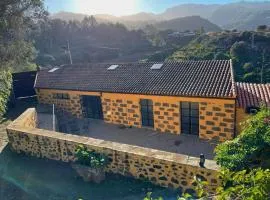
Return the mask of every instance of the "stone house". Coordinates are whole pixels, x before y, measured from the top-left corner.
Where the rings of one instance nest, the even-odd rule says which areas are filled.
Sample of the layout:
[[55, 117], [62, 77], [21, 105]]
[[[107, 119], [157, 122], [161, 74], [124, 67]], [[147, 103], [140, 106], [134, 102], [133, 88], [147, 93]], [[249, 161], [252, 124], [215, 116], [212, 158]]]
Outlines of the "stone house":
[[[242, 112], [244, 108], [240, 106], [247, 106], [238, 101], [237, 90], [242, 88], [242, 85], [234, 82], [232, 64], [230, 60], [213, 60], [211, 61], [190, 61], [155, 63], [95, 64], [69, 65], [54, 68], [50, 70], [43, 70], [38, 72], [35, 83], [35, 87], [39, 103], [44, 104], [54, 104], [59, 108], [69, 112], [78, 117], [101, 119], [108, 123], [119, 124], [141, 128], [142, 127], [152, 128], [157, 131], [175, 134], [183, 134], [181, 133], [196, 135], [203, 139], [212, 139], [222, 141], [235, 137], [237, 124], [246, 117]], [[264, 100], [269, 103], [269, 85], [266, 85], [267, 91]]]

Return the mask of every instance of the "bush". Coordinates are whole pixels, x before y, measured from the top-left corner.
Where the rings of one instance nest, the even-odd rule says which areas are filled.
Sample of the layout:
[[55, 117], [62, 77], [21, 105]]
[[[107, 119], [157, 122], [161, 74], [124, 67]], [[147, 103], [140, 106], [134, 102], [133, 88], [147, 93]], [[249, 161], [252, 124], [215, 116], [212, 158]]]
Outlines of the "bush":
[[216, 152], [216, 156], [215, 158], [218, 164], [222, 165], [221, 166], [231, 170], [236, 171], [258, 167], [266, 168], [270, 166], [270, 110], [266, 108], [262, 108], [260, 112], [250, 118], [246, 123], [244, 129], [238, 137], [233, 140], [222, 143], [217, 146], [215, 150]]
[[8, 71], [1, 71], [0, 78], [0, 119], [2, 119], [3, 115], [6, 113], [8, 101], [9, 101], [10, 95], [12, 88], [12, 76], [10, 72]]
[[265, 200], [270, 198], [270, 171], [269, 169], [265, 170], [259, 168], [257, 169], [253, 169], [252, 171], [248, 172], [244, 170], [237, 172], [232, 172], [228, 170], [224, 170], [220, 173], [222, 180], [222, 186], [217, 189], [217, 193], [219, 194], [217, 197], [218, 200], [237, 199], [242, 200], [246, 199], [259, 200]]
[[87, 150], [86, 146], [80, 145], [76, 148], [75, 152], [75, 156], [77, 159], [77, 163], [88, 166], [92, 168], [103, 168], [108, 164], [108, 160], [106, 155], [98, 153], [92, 150], [92, 151]]

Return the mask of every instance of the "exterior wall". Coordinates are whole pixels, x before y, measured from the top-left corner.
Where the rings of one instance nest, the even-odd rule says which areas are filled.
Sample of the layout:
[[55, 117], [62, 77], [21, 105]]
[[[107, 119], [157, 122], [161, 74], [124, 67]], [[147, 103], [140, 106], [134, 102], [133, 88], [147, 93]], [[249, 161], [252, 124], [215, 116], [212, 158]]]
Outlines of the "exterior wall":
[[138, 179], [148, 180], [155, 184], [182, 190], [184, 192], [191, 189], [194, 189], [195, 186], [193, 182], [195, 175], [203, 180], [207, 180], [209, 184], [207, 188], [209, 192], [214, 192], [220, 181], [217, 177], [219, 168], [214, 161], [206, 160], [204, 168], [199, 167], [199, 158], [196, 158], [185, 155], [177, 154], [145, 148], [112, 142], [85, 137], [73, 135], [38, 129], [29, 124], [35, 124], [35, 109], [29, 109], [17, 120], [8, 126], [7, 131], [11, 148], [18, 153], [25, 153], [34, 156], [67, 162], [71, 162], [75, 161], [74, 153], [77, 146], [81, 144], [86, 146], [90, 150], [94, 150], [100, 153], [106, 154], [109, 158], [110, 164], [104, 169], [108, 172], [120, 174], [126, 176], [131, 176]]
[[112, 94], [103, 94], [102, 97], [102, 106], [104, 118], [105, 121], [109, 123], [119, 124], [123, 124], [128, 126], [141, 127], [141, 122], [140, 105], [137, 97], [135, 96], [120, 96]]
[[[154, 123], [154, 129], [161, 132], [166, 132], [174, 134], [180, 134], [181, 130], [180, 107], [180, 101], [198, 102], [200, 106], [200, 118], [199, 125], [200, 138], [205, 139], [214, 139], [220, 141], [224, 141], [233, 138], [234, 134], [235, 118], [235, 99], [223, 99], [207, 98], [183, 97], [161, 96], [140, 95], [134, 94], [104, 93], [90, 92], [70, 91], [48, 90], [44, 90], [40, 89], [37, 93], [38, 97], [40, 103], [50, 104], [55, 103], [57, 106], [70, 112], [78, 117], [82, 117], [82, 114], [80, 102], [80, 95], [90, 95], [101, 96], [104, 120], [109, 123], [120, 124], [142, 128], [141, 120], [140, 105], [140, 99], [150, 99], [153, 101]], [[70, 100], [57, 100], [53, 99], [52, 94], [58, 92], [70, 93]]]
[[249, 117], [250, 115], [245, 112], [245, 109], [237, 107], [236, 112], [236, 133], [239, 134], [240, 134], [243, 127], [242, 123], [246, 121]]
[[232, 102], [228, 102], [219, 100], [215, 100], [212, 102], [200, 102], [200, 134], [201, 138], [208, 139], [212, 139], [220, 141], [224, 141], [228, 139], [232, 139], [234, 135], [235, 129], [235, 104]]
[[[100, 93], [94, 92], [83, 92], [71, 91], [57, 90], [41, 89], [37, 89], [36, 91], [38, 99], [38, 102], [41, 104], [55, 104], [56, 107], [64, 110], [71, 113], [72, 114], [77, 117], [81, 117], [83, 116], [82, 111], [82, 109], [80, 101], [80, 96], [83, 95], [91, 95], [100, 96]], [[69, 99], [54, 99], [53, 96], [54, 93], [68, 93], [70, 97]]]
[[104, 117], [104, 120], [109, 123], [122, 124], [132, 126], [141, 127], [140, 99], [150, 99], [153, 101], [154, 121], [154, 129], [161, 132], [167, 132], [175, 134], [180, 134], [181, 128], [180, 103], [181, 101], [198, 102], [200, 110], [200, 118], [199, 122], [200, 126], [200, 138], [205, 139], [214, 139], [220, 141], [224, 141], [233, 138], [234, 134], [235, 118], [235, 99], [223, 99], [201, 98], [175, 97], [165, 96], [136, 95], [130, 94], [102, 93], [102, 101]]

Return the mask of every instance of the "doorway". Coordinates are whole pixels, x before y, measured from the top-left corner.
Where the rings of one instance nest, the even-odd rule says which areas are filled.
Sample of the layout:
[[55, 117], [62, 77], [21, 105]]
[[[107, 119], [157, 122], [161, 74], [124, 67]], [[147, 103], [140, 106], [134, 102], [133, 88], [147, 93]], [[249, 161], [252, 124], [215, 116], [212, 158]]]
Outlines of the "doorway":
[[103, 114], [102, 109], [101, 98], [98, 96], [82, 96], [82, 100], [83, 114], [85, 118], [102, 119], [103, 119]]

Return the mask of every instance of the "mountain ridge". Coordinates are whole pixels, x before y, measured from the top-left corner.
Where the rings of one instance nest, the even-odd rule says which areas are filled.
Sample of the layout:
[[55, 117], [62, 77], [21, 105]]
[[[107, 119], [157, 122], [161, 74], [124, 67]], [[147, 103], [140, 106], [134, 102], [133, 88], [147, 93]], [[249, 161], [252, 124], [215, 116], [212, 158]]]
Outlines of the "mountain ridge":
[[[238, 29], [242, 30], [246, 29], [250, 30], [264, 22], [269, 18], [262, 18], [266, 15], [261, 15], [259, 14], [270, 10], [270, 2], [234, 2], [236, 3], [222, 4], [183, 4], [166, 9], [163, 13], [156, 14], [149, 12], [144, 12], [136, 13], [131, 15], [119, 16], [119, 17], [111, 15], [105, 14], [100, 14], [94, 15], [98, 21], [103, 22], [111, 22], [115, 23], [118, 22], [123, 23], [127, 26], [133, 28], [140, 28], [145, 25], [157, 23], [163, 21], [170, 20], [183, 17], [194, 16], [199, 16], [208, 20], [212, 23], [217, 25], [224, 29], [228, 28], [233, 29]], [[68, 17], [66, 12], [58, 12], [50, 16], [53, 18], [58, 18], [68, 20], [75, 18], [82, 20], [82, 16], [89, 16], [86, 14], [80, 14], [79, 12], [77, 17], [73, 16]], [[240, 24], [244, 22], [244, 25]]]

